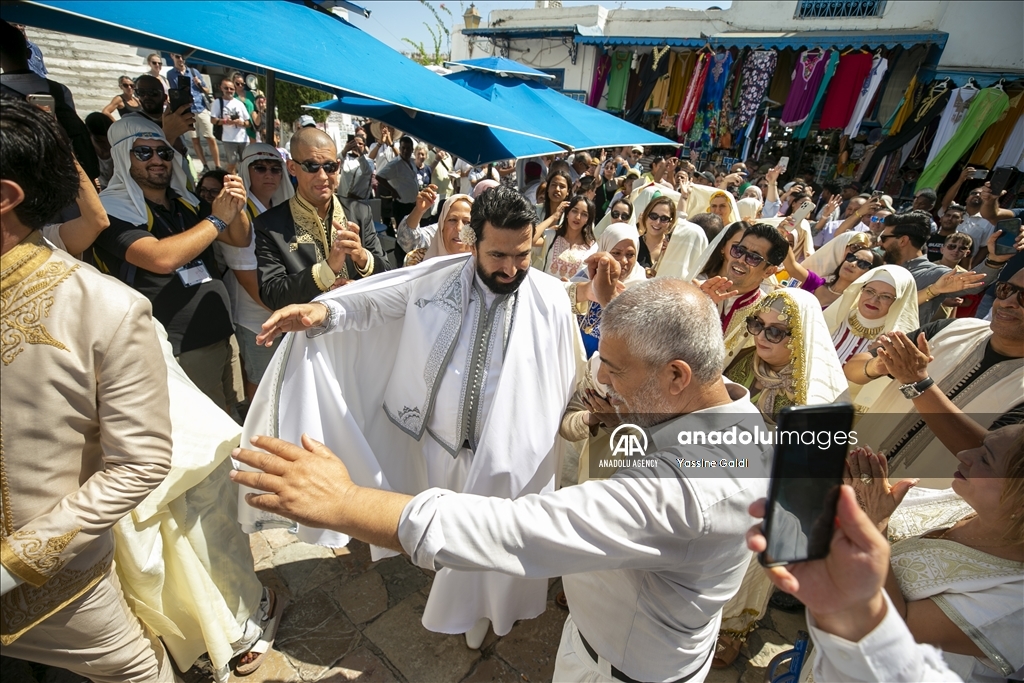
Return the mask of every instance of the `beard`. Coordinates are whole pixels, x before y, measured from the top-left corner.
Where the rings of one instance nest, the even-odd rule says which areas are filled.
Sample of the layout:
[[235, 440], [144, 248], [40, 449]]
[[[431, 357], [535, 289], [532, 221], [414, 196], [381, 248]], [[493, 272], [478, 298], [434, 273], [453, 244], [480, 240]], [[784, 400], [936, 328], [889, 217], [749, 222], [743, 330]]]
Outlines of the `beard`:
[[525, 279], [528, 273], [528, 269], [517, 270], [515, 278], [510, 282], [502, 282], [497, 279], [497, 273], [486, 273], [478, 261], [476, 262], [476, 272], [481, 281], [494, 293], [500, 295], [505, 295], [514, 293], [519, 287]]
[[162, 176], [150, 173], [148, 168], [137, 168], [133, 166], [130, 169], [130, 177], [141, 187], [160, 190], [167, 189], [170, 185], [172, 173], [169, 167], [166, 173]]
[[902, 262], [902, 255], [897, 245], [893, 247], [884, 247], [883, 259], [887, 265], [900, 265]]
[[628, 419], [630, 423], [643, 428], [652, 427], [663, 422], [673, 414], [666, 406], [658, 386], [658, 379], [656, 375], [651, 375], [645, 383], [637, 390], [635, 394], [627, 398], [609, 389], [608, 394], [609, 398], [615, 399], [613, 406], [618, 416]]

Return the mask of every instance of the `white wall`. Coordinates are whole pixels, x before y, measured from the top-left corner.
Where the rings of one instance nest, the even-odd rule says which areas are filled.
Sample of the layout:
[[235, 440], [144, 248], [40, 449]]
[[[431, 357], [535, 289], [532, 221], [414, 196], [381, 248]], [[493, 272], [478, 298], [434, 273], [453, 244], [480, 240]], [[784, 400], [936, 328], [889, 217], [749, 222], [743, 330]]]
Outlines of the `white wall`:
[[992, 1], [976, 0], [972, 2], [948, 2], [937, 29], [949, 33], [949, 38], [938, 66], [977, 67], [1024, 70], [1024, 1]]

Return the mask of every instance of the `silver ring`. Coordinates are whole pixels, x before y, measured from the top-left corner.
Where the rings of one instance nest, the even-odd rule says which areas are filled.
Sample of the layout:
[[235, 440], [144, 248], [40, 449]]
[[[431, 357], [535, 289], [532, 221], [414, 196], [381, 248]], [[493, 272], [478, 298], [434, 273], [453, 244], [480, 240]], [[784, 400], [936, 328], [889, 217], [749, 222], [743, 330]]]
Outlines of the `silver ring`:
[[873, 480], [871, 476], [867, 474], [861, 474], [859, 478], [860, 478], [861, 482], [865, 484], [866, 485], [870, 485], [871, 484]]

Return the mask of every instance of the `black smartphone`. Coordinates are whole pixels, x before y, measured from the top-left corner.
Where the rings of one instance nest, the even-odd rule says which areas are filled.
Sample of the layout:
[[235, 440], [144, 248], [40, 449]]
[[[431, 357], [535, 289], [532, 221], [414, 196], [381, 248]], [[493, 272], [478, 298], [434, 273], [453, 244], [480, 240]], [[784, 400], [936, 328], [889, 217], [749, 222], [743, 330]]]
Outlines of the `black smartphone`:
[[784, 408], [780, 413], [775, 434], [775, 451], [765, 517], [762, 526], [768, 547], [758, 556], [762, 566], [775, 566], [824, 558], [828, 555], [834, 529], [835, 511], [849, 445], [856, 445], [856, 434], [851, 431], [854, 412], [852, 404], [832, 404], [817, 406], [801, 406]]
[[169, 100], [169, 108], [171, 112], [176, 112], [183, 106], [187, 104], [191, 105], [192, 101], [190, 82], [187, 80], [183, 80], [179, 88], [169, 90], [168, 96]]
[[1021, 220], [1016, 218], [1011, 218], [998, 221], [994, 230], [1001, 230], [1002, 234], [996, 239], [995, 250], [996, 248], [996, 255], [1011, 255], [1016, 253], [1015, 244], [1018, 237], [1021, 225]]
[[990, 184], [991, 192], [997, 197], [1006, 187], [1015, 169], [1012, 167], [999, 167], [994, 170]]

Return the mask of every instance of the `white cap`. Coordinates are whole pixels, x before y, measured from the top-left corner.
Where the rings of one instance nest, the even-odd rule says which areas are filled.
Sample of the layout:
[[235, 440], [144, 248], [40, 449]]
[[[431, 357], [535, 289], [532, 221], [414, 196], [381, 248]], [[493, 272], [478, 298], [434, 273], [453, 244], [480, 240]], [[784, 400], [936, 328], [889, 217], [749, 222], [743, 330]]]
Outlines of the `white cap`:
[[310, 127], [315, 127], [316, 123], [312, 116], [308, 115], [301, 115], [299, 118], [299, 128]]
[[643, 147], [639, 146], [633, 146], [630, 151], [638, 151], [642, 154], [644, 150]]

